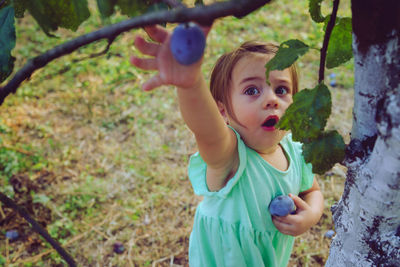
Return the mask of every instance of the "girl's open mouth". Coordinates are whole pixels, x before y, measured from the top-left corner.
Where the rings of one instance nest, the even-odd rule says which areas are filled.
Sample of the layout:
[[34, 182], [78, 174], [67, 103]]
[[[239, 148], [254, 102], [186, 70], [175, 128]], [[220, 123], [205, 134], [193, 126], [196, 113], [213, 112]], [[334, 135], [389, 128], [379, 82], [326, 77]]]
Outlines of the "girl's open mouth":
[[278, 122], [279, 121], [279, 117], [275, 115], [271, 115], [273, 116], [268, 116], [267, 118], [262, 125], [262, 128], [267, 131], [274, 131], [276, 129], [275, 126]]

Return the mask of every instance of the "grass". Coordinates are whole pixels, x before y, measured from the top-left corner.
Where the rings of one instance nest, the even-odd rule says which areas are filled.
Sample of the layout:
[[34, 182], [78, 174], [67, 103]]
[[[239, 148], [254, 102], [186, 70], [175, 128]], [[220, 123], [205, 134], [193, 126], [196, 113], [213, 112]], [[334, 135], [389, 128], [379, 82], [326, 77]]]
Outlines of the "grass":
[[[81, 266], [155, 266], [186, 265], [188, 241], [195, 209], [201, 199], [193, 194], [186, 172], [188, 158], [196, 149], [192, 135], [182, 121], [177, 105], [175, 91], [170, 87], [164, 87], [149, 93], [140, 91], [140, 84], [153, 74], [130, 67], [128, 57], [137, 51], [132, 47], [133, 36], [142, 30], [136, 30], [118, 37], [106, 56], [88, 60], [78, 60], [89, 54], [101, 50], [105, 43], [97, 43], [49, 64], [19, 88], [17, 94], [8, 97], [0, 109], [0, 165], [2, 169], [0, 180], [0, 190], [17, 199], [20, 204], [30, 208], [36, 217], [43, 218], [42, 222], [53, 237], [57, 238]], [[285, 1], [274, 2], [243, 19], [225, 18], [216, 22], [209, 37], [203, 70], [207, 78], [217, 57], [246, 40], [256, 39], [282, 41], [297, 38], [320, 48], [322, 37], [321, 26], [312, 22], [307, 13], [307, 1]], [[66, 263], [18, 216], [11, 220], [6, 220], [13, 212], [0, 205], [0, 262], [9, 266], [60, 266]], [[308, 232], [297, 238], [289, 266], [323, 266], [328, 256], [330, 240], [323, 236], [326, 231], [333, 228], [329, 207], [340, 198], [343, 189], [344, 177], [343, 167], [337, 165], [333, 170], [318, 178], [325, 196], [325, 210], [321, 221]], [[17, 57], [16, 70], [28, 59], [63, 41], [98, 28], [102, 23], [98, 16], [93, 16], [74, 33], [62, 30], [56, 33], [62, 38], [47, 38], [29, 16], [18, 21], [17, 46], [13, 53]], [[347, 140], [351, 128], [352, 88], [352, 61], [334, 70], [339, 86], [332, 88], [333, 108], [328, 127], [338, 129]], [[311, 50], [299, 63], [302, 88], [314, 88], [318, 76], [319, 54]], [[11, 243], [5, 241], [4, 232], [11, 229], [18, 229], [22, 237]], [[27, 194], [16, 193], [10, 180], [25, 185]], [[113, 253], [113, 244], [120, 241], [126, 250], [121, 254]], [[343, 2], [342, 14], [348, 14], [349, 3]], [[125, 19], [118, 15], [110, 19], [114, 22]], [[324, 1], [324, 9], [330, 8]]]

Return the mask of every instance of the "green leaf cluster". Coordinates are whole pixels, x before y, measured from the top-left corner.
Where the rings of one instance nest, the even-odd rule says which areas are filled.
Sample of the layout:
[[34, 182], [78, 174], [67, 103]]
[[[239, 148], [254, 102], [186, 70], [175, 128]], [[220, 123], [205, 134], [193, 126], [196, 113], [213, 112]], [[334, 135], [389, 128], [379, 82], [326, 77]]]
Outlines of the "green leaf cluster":
[[311, 89], [305, 89], [294, 95], [293, 102], [286, 111], [284, 115], [279, 122], [278, 127], [287, 130], [292, 130], [292, 139], [303, 143], [303, 155], [306, 161], [312, 163], [314, 173], [322, 174], [331, 168], [335, 163], [340, 162], [344, 159], [345, 144], [340, 134], [336, 131], [325, 132], [324, 129], [331, 112], [331, 95], [329, 89], [322, 83]]
[[331, 112], [331, 95], [329, 90], [324, 84], [320, 84], [312, 89], [304, 89], [293, 96], [293, 104], [286, 110], [285, 114], [279, 122], [278, 126], [282, 129], [288, 130], [292, 129], [293, 140], [302, 142], [318, 138], [320, 132], [324, 129]]
[[[345, 151], [345, 144], [343, 139], [337, 131], [324, 131], [326, 123], [331, 113], [331, 108], [332, 104], [330, 91], [322, 81], [315, 88], [302, 90], [293, 96], [293, 104], [286, 110], [285, 114], [279, 122], [278, 127], [285, 130], [291, 130], [293, 139], [303, 143], [303, 155], [306, 161], [313, 164], [313, 173], [322, 174], [344, 159]], [[326, 59], [326, 68], [334, 68], [348, 61], [352, 56], [352, 33], [351, 18], [342, 18], [338, 17], [330, 36]], [[266, 65], [266, 77], [269, 77], [269, 72], [273, 70], [283, 70], [294, 64], [298, 58], [308, 52], [310, 46], [298, 40], [290, 40], [281, 44], [276, 54]], [[324, 31], [326, 31], [327, 25], [331, 18], [331, 15], [324, 16], [321, 11], [321, 4], [324, 0], [309, 0], [309, 12], [312, 19], [317, 23], [325, 23]]]
[[352, 22], [351, 18], [342, 18], [338, 17], [336, 20], [335, 26], [332, 31], [328, 48], [327, 56], [326, 61], [326, 68], [334, 68], [348, 61], [353, 57], [352, 48]]
[[168, 7], [165, 3], [155, 0], [97, 0], [98, 8], [102, 18], [107, 18], [112, 15], [115, 11], [118, 6], [122, 14], [130, 16], [136, 16], [145, 13], [151, 12], [168, 9]]
[[90, 17], [87, 0], [14, 0], [16, 4], [21, 10], [25, 9], [29, 11], [29, 12], [47, 35], [52, 36], [51, 32], [56, 30], [60, 27], [76, 31], [81, 23]]
[[[326, 68], [333, 68], [338, 66], [346, 62], [352, 58], [352, 19], [347, 17], [342, 18], [337, 16], [334, 27], [331, 34], [327, 53], [326, 64]], [[331, 15], [323, 16], [321, 10], [321, 4], [324, 0], [309, 0], [309, 12], [312, 19], [317, 23], [324, 23], [324, 30], [326, 30], [327, 25], [331, 18]]]
[[266, 65], [266, 77], [269, 77], [269, 72], [273, 70], [283, 70], [289, 67], [301, 56], [308, 52], [309, 46], [299, 40], [289, 40], [282, 43], [279, 48], [276, 54]]
[[[81, 24], [90, 17], [90, 13], [87, 0], [6, 0], [0, 10], [0, 82], [2, 82], [13, 72], [15, 58], [11, 55], [16, 43], [16, 39], [14, 18], [22, 18], [27, 10], [31, 14], [46, 35], [54, 37], [53, 32], [60, 28], [64, 28], [76, 31]], [[160, 10], [168, 9], [167, 5], [157, 0], [97, 0], [97, 4], [100, 15], [103, 19], [111, 16], [118, 7], [121, 13], [130, 16], [134, 16], [142, 14], [146, 12], [154, 12]]]

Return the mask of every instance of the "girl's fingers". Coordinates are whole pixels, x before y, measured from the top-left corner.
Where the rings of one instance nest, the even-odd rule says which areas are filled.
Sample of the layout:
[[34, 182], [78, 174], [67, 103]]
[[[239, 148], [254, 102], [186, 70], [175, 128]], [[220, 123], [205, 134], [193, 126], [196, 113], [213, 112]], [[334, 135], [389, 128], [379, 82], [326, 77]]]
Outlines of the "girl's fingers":
[[282, 222], [277, 220], [275, 220], [273, 221], [275, 226], [281, 233], [288, 234], [290, 233], [292, 229], [292, 225], [285, 223]]
[[289, 225], [290, 224], [290, 220], [288, 223], [288, 216], [273, 216], [273, 220], [276, 222], [279, 222], [280, 223]]
[[144, 38], [140, 36], [136, 36], [134, 42], [134, 46], [142, 53], [146, 55], [153, 56], [155, 57], [159, 51], [160, 45], [158, 44], [147, 42]]
[[165, 29], [163, 27], [156, 25], [152, 25], [154, 26], [148, 26], [144, 28], [144, 29], [149, 36], [152, 40], [159, 43], [163, 43], [167, 38], [169, 34], [169, 32]]
[[289, 194], [289, 198], [290, 196], [294, 202], [295, 206], [298, 208], [296, 209], [302, 210], [307, 209], [309, 207], [307, 203], [302, 199], [296, 195], [292, 194]]
[[130, 59], [131, 64], [132, 64], [135, 66], [144, 70], [156, 70], [157, 68], [157, 63], [156, 59], [152, 58], [140, 58], [133, 56]]
[[148, 80], [142, 85], [142, 89], [145, 91], [149, 91], [155, 89], [155, 88], [160, 86], [164, 84], [159, 74], [157, 74]]

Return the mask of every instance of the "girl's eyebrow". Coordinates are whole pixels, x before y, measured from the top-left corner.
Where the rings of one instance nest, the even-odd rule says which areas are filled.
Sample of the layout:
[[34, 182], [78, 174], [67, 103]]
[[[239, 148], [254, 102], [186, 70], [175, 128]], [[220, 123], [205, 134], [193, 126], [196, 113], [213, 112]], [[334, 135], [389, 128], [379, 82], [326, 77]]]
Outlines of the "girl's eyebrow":
[[278, 77], [277, 78], [273, 78], [270, 80], [272, 80], [279, 83], [281, 82], [291, 84], [291, 79], [289, 79], [282, 77], [283, 78]]
[[250, 76], [252, 77], [247, 77], [243, 79], [240, 83], [241, 84], [251, 81], [256, 80], [261, 80], [265, 79], [258, 76]]
[[[265, 78], [263, 77], [255, 76], [251, 76], [243, 79], [239, 84], [243, 84], [250, 81], [259, 80], [265, 80]], [[273, 82], [284, 83], [291, 84], [291, 80], [283, 77], [281, 79], [280, 77], [274, 78], [274, 76], [271, 80], [275, 81]]]

